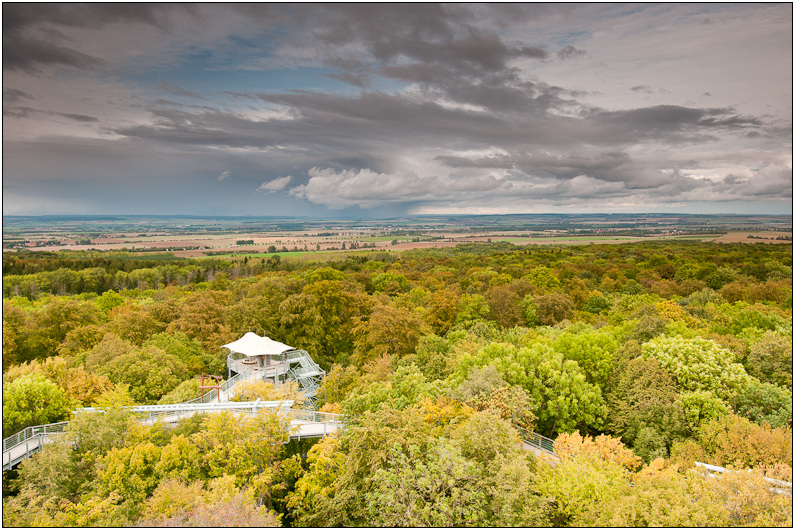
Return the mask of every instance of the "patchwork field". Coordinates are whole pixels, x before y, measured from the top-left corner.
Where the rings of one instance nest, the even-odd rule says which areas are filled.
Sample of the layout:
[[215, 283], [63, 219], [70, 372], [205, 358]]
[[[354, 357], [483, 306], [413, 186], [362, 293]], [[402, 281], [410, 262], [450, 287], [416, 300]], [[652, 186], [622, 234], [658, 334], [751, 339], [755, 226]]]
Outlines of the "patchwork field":
[[322, 221], [270, 218], [190, 218], [172, 217], [140, 218], [131, 216], [64, 218], [4, 217], [3, 251], [27, 250], [120, 251], [137, 253], [170, 252], [179, 257], [224, 256], [308, 255], [345, 251], [402, 251], [416, 249], [450, 247], [466, 243], [506, 242], [516, 245], [561, 245], [620, 244], [642, 241], [669, 240], [712, 241], [720, 243], [786, 243], [792, 241], [792, 218], [787, 216], [590, 215], [551, 215], [426, 217], [370, 221], [354, 220]]

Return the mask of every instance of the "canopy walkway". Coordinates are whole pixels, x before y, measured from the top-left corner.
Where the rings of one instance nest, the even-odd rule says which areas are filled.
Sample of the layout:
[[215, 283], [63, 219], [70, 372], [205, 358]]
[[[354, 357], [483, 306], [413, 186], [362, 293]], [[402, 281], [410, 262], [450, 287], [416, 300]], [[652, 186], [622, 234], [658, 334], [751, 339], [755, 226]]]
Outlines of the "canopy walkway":
[[[146, 425], [152, 425], [156, 422], [171, 424], [196, 414], [215, 413], [230, 411], [235, 414], [243, 414], [254, 415], [263, 410], [269, 410], [288, 420], [287, 427], [289, 439], [294, 440], [321, 437], [341, 431], [345, 424], [345, 416], [338, 414], [333, 414], [293, 408], [293, 401], [264, 401], [259, 400], [251, 402], [192, 403], [125, 407], [138, 417], [139, 421]], [[3, 470], [9, 470], [38, 451], [51, 440], [52, 435], [66, 431], [69, 421], [31, 427], [3, 440]], [[84, 408], [76, 410], [74, 414], [91, 413], [104, 413], [104, 408]]]
[[[793, 483], [779, 480], [768, 477], [761, 477], [767, 482], [773, 486], [769, 488], [771, 492], [782, 495], [792, 496]], [[708, 464], [696, 461], [695, 466], [699, 468], [703, 468], [705, 476], [711, 478], [715, 478], [721, 476], [714, 473], [719, 473], [721, 474], [733, 471], [722, 467]], [[734, 472], [739, 472], [735, 470]]]
[[554, 459], [558, 459], [558, 457], [555, 453], [554, 448], [555, 444], [554, 440], [550, 439], [532, 431], [524, 430], [526, 429], [517, 428], [520, 434], [520, 436], [524, 449], [534, 452], [538, 456], [552, 457]]
[[[312, 406], [319, 386], [325, 373], [305, 350], [290, 349], [280, 354], [277, 365], [262, 365], [229, 357], [226, 365], [237, 373], [222, 384], [199, 397], [184, 403], [164, 405], [138, 405], [127, 407], [144, 425], [151, 425], [158, 421], [171, 424], [197, 414], [231, 411], [236, 414], [254, 414], [267, 409], [289, 420], [290, 439], [302, 439], [326, 436], [344, 428], [345, 417], [338, 414], [325, 413], [293, 407], [294, 401], [267, 401], [231, 402], [242, 383], [259, 380], [279, 381], [279, 375], [297, 383], [299, 389]], [[3, 440], [3, 470], [9, 470], [39, 450], [50, 441], [53, 434], [65, 432], [69, 422], [60, 422], [51, 424], [29, 427]], [[554, 441], [533, 432], [525, 431], [521, 433], [523, 448], [545, 455], [554, 457]], [[81, 408], [74, 414], [105, 412], [100, 408]]]
[[69, 422], [61, 422], [57, 423], [29, 427], [3, 440], [3, 471], [9, 470], [23, 460], [39, 450], [52, 434], [64, 432]]
[[[236, 402], [230, 401], [239, 389], [239, 384], [251, 381], [271, 379], [281, 373], [297, 383], [300, 390], [311, 404], [325, 372], [311, 358], [306, 350], [291, 350], [285, 352], [283, 366], [262, 367], [239, 363], [235, 364], [236, 375], [232, 376], [217, 389], [213, 389], [199, 397], [185, 403], [165, 405], [140, 405], [125, 407], [139, 417], [139, 421], [147, 425], [152, 425], [157, 421], [173, 423], [196, 414], [229, 411], [240, 414], [255, 414], [264, 409], [269, 409], [289, 420], [290, 439], [301, 439], [324, 436], [336, 432], [344, 427], [343, 415], [316, 412], [293, 407], [294, 401], [268, 401]], [[68, 421], [50, 424], [29, 427], [3, 440], [3, 470], [9, 470], [42, 448], [49, 440], [51, 435], [67, 430]], [[82, 408], [73, 413], [104, 412], [98, 408]]]

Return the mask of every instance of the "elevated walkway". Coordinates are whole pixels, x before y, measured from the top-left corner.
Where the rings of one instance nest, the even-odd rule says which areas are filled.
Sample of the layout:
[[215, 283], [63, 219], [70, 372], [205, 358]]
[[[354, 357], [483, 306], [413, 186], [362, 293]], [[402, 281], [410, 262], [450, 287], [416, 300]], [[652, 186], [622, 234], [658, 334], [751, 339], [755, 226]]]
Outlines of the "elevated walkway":
[[56, 423], [29, 427], [3, 440], [3, 471], [10, 470], [20, 462], [34, 453], [40, 450], [47, 441], [49, 436], [56, 433], [64, 432], [69, 422], [60, 422]]
[[[263, 410], [269, 410], [290, 421], [287, 426], [290, 439], [294, 440], [321, 437], [335, 433], [345, 427], [345, 417], [341, 415], [292, 408], [293, 401], [257, 401], [247, 402], [191, 403], [168, 405], [133, 406], [125, 408], [139, 416], [139, 421], [145, 425], [152, 425], [156, 422], [171, 424], [196, 414], [213, 413], [228, 411], [237, 414], [254, 415]], [[38, 451], [51, 440], [51, 435], [64, 432], [68, 427], [68, 421], [51, 424], [31, 427], [3, 440], [3, 470], [9, 470]], [[105, 413], [103, 408], [84, 408], [76, 410], [75, 414], [88, 413]]]
[[517, 428], [519, 432], [522, 443], [523, 449], [534, 452], [536, 456], [552, 458], [554, 460], [559, 460], [559, 457], [555, 453], [555, 444], [554, 440], [545, 437], [537, 433], [523, 429]]
[[[295, 408], [293, 401], [269, 401], [231, 402], [241, 383], [259, 380], [271, 380], [275, 382], [291, 380], [296, 382], [300, 390], [312, 405], [325, 372], [305, 350], [294, 349], [277, 342], [281, 351], [273, 355], [265, 362], [258, 362], [253, 354], [243, 358], [235, 358], [231, 353], [227, 358], [227, 367], [236, 373], [217, 389], [213, 389], [201, 396], [188, 402], [168, 405], [140, 405], [125, 407], [138, 416], [144, 425], [151, 425], [158, 421], [171, 424], [196, 414], [229, 411], [238, 414], [255, 414], [262, 410], [267, 409], [289, 419], [290, 439], [302, 439], [326, 436], [345, 428], [345, 416]], [[68, 421], [31, 427], [3, 440], [3, 470], [8, 470], [41, 449], [53, 434], [63, 432], [68, 428]], [[537, 454], [557, 458], [554, 452], [554, 441], [533, 432], [526, 431], [521, 433], [523, 447]], [[93, 408], [82, 408], [74, 413], [102, 413], [103, 409]], [[264, 340], [264, 338], [254, 336], [254, 340]]]
[[[142, 423], [151, 425], [158, 421], [173, 423], [196, 414], [218, 412], [226, 410], [241, 414], [254, 414], [264, 409], [270, 409], [290, 419], [290, 439], [300, 439], [324, 436], [336, 432], [344, 427], [344, 417], [340, 415], [321, 413], [311, 410], [293, 409], [293, 401], [273, 401], [231, 402], [241, 383], [259, 380], [291, 380], [296, 382], [300, 390], [312, 405], [325, 372], [316, 364], [305, 350], [290, 349], [283, 352], [275, 364], [264, 364], [248, 359], [233, 359], [230, 354], [227, 361], [228, 367], [237, 373], [222, 384], [219, 389], [213, 389], [201, 396], [185, 403], [169, 405], [141, 405], [126, 407], [139, 416]], [[9, 470], [42, 448], [52, 434], [62, 432], [68, 427], [68, 421], [52, 424], [29, 427], [3, 440], [3, 470]], [[102, 412], [102, 409], [92, 408], [79, 409], [74, 413]]]

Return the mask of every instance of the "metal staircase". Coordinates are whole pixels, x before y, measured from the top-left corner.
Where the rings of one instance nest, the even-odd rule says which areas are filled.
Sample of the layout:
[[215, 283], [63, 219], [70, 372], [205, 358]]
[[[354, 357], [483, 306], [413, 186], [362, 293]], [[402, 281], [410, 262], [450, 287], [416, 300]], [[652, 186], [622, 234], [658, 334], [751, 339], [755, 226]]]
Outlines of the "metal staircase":
[[[290, 367], [287, 372], [288, 378], [298, 383], [299, 388], [310, 401], [314, 404], [314, 399], [323, 377], [325, 376], [325, 372], [311, 357], [305, 350], [294, 350], [287, 353], [285, 357], [287, 362]], [[297, 364], [297, 366], [291, 365]]]

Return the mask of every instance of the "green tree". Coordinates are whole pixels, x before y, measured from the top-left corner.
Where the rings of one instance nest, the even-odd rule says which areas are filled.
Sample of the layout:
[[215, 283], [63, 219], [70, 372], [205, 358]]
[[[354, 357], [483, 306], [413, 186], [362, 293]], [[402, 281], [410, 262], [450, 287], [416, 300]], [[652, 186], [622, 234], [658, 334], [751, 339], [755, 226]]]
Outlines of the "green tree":
[[544, 291], [549, 291], [560, 286], [560, 282], [557, 277], [553, 274], [552, 270], [544, 266], [534, 267], [534, 269], [524, 277], [536, 287]]
[[522, 315], [526, 324], [532, 327], [539, 325], [538, 312], [538, 305], [533, 300], [533, 296], [528, 293], [519, 304], [522, 309]]
[[48, 298], [45, 305], [39, 310], [30, 312], [26, 319], [24, 328], [18, 332], [16, 358], [21, 362], [53, 355], [57, 352], [58, 345], [63, 342], [69, 332], [79, 327], [97, 323], [100, 316], [100, 310], [92, 303], [57, 297]]
[[700, 338], [688, 339], [679, 337], [658, 337], [642, 345], [643, 357], [656, 359], [660, 366], [673, 375], [679, 385], [686, 391], [708, 391], [720, 399], [730, 399], [751, 381], [742, 365], [733, 362], [734, 357], [730, 351], [717, 345], [714, 341]]
[[442, 381], [428, 381], [415, 365], [399, 366], [390, 376], [388, 380], [375, 382], [365, 387], [360, 386], [352, 389], [348, 394], [342, 404], [346, 414], [357, 415], [369, 411], [376, 411], [385, 404], [398, 410], [402, 410], [418, 403], [425, 398], [432, 398], [443, 393], [446, 389]]
[[[97, 464], [110, 449], [124, 447], [138, 427], [131, 420], [131, 416], [128, 411], [116, 408], [107, 410], [104, 414], [79, 413], [74, 416], [65, 432], [51, 436], [45, 450], [39, 452], [33, 458], [23, 461], [19, 468], [19, 482], [33, 494], [50, 505], [48, 517], [56, 517], [64, 502], [68, 506], [93, 493], [93, 482], [97, 476]], [[106, 506], [111, 512], [112, 506]], [[51, 520], [48, 524], [57, 524]]]
[[160, 477], [156, 471], [156, 467], [161, 458], [162, 448], [150, 442], [141, 442], [132, 446], [111, 449], [102, 460], [99, 471], [97, 493], [107, 496], [114, 492], [137, 506], [153, 492], [159, 483]]
[[179, 331], [200, 341], [204, 350], [212, 352], [217, 351], [223, 345], [237, 338], [231, 331], [231, 327], [227, 322], [227, 316], [231, 302], [231, 291], [207, 290], [189, 294], [177, 306], [177, 317], [168, 324], [166, 331], [171, 332]]
[[199, 389], [200, 383], [198, 378], [194, 378], [183, 381], [171, 391], [164, 395], [158, 400], [158, 404], [174, 404], [187, 402], [199, 397], [208, 390]]
[[767, 423], [774, 427], [784, 427], [792, 424], [792, 392], [788, 389], [767, 383], [753, 381], [737, 396], [736, 405], [736, 413], [759, 424]]
[[323, 379], [317, 394], [318, 398], [324, 403], [341, 403], [359, 381], [360, 376], [358, 370], [352, 366], [343, 367], [342, 365], [335, 364]]
[[727, 404], [713, 393], [707, 390], [696, 390], [694, 391], [684, 391], [679, 394], [677, 401], [683, 411], [688, 428], [691, 432], [696, 430], [703, 424], [715, 419], [729, 414], [731, 410]]
[[100, 373], [105, 375], [115, 383], [124, 383], [130, 385], [130, 392], [134, 400], [138, 403], [153, 403], [175, 388], [185, 379], [188, 374], [185, 364], [176, 356], [167, 354], [163, 350], [153, 347], [136, 348], [128, 353], [117, 356], [96, 370]]
[[465, 293], [461, 298], [459, 310], [456, 320], [456, 324], [464, 328], [468, 328], [478, 322], [482, 322], [489, 313], [489, 308], [482, 294], [471, 294]]
[[309, 450], [307, 456], [307, 470], [297, 481], [294, 489], [288, 496], [288, 506], [293, 512], [299, 524], [309, 526], [323, 526], [329, 524], [325, 512], [321, 507], [333, 498], [336, 488], [337, 479], [341, 472], [346, 455], [340, 448], [341, 443], [338, 438], [329, 436], [322, 439]]
[[591, 507], [600, 505], [616, 498], [628, 480], [629, 472], [626, 467], [608, 458], [599, 451], [586, 449], [564, 453], [555, 463], [540, 462], [537, 477], [537, 488], [542, 495], [550, 499], [549, 522], [554, 526], [593, 526]]
[[9, 436], [26, 427], [31, 426], [56, 422], [67, 419], [71, 410], [77, 407], [77, 402], [69, 399], [65, 392], [57, 385], [38, 372], [18, 378], [9, 384], [3, 384], [3, 430], [4, 436]]
[[618, 343], [611, 328], [604, 327], [597, 330], [584, 328], [580, 332], [576, 333], [566, 331], [559, 334], [552, 342], [553, 349], [562, 354], [565, 358], [577, 362], [584, 372], [588, 382], [604, 389], [608, 378], [613, 371], [614, 359], [618, 347]]
[[334, 363], [348, 364], [348, 357], [353, 349], [353, 325], [370, 314], [372, 302], [362, 291], [360, 285], [333, 280], [320, 280], [305, 287], [300, 294], [291, 295], [279, 306], [285, 342], [310, 352], [318, 364], [327, 369]]
[[81, 356], [85, 367], [89, 371], [96, 372], [106, 365], [115, 357], [125, 355], [137, 350], [131, 343], [111, 333], [106, 333], [99, 342]]
[[281, 481], [281, 472], [284, 465], [283, 459], [284, 445], [289, 439], [288, 424], [286, 419], [268, 411], [264, 410], [257, 415], [239, 417], [227, 412], [212, 414], [205, 420], [204, 429], [192, 436], [191, 441], [198, 449], [201, 459], [199, 463], [203, 474], [208, 477], [220, 477], [226, 474], [234, 475], [238, 486], [248, 483], [254, 488], [259, 498], [267, 502], [270, 508], [274, 497], [284, 486]]
[[403, 357], [399, 363], [404, 365], [415, 364], [429, 380], [442, 379], [446, 378], [452, 371], [454, 363], [453, 355], [450, 342], [444, 338], [433, 334], [426, 334], [419, 338], [415, 354], [411, 354]]
[[605, 314], [609, 310], [611, 305], [609, 301], [600, 293], [592, 294], [586, 301], [583, 310], [589, 312], [596, 314]]
[[131, 304], [126, 304], [115, 307], [111, 312], [111, 321], [106, 325], [106, 329], [133, 344], [139, 346], [152, 335], [161, 332], [165, 329], [165, 324], [159, 321], [145, 308], [135, 306]]
[[660, 367], [654, 359], [637, 358], [620, 365], [608, 386], [611, 390], [607, 397], [609, 410], [609, 429], [634, 447], [636, 453], [648, 462], [660, 457], [667, 457], [675, 441], [684, 437], [687, 431], [684, 414], [678, 399], [678, 389], [672, 377]]
[[175, 356], [181, 360], [191, 374], [222, 374], [225, 367], [223, 362], [218, 356], [205, 353], [200, 342], [196, 339], [190, 337], [183, 333], [159, 333], [148, 338], [144, 343], [144, 347], [152, 346], [161, 349], [167, 354]]
[[464, 380], [472, 369], [490, 364], [494, 366], [507, 383], [524, 387], [535, 406], [533, 413], [537, 419], [540, 432], [545, 435], [572, 430], [579, 426], [600, 428], [607, 412], [600, 390], [587, 382], [584, 373], [577, 363], [566, 359], [546, 344], [535, 343], [528, 347], [517, 348], [513, 345], [493, 343], [477, 350], [474, 354], [463, 354], [452, 377], [456, 381]]
[[452, 289], [440, 289], [429, 294], [425, 319], [428, 324], [435, 333], [441, 336], [448, 332], [455, 324], [460, 302], [460, 293]]
[[405, 450], [399, 443], [392, 446], [390, 456], [384, 468], [377, 469], [372, 478], [374, 487], [364, 495], [368, 514], [373, 524], [380, 526], [463, 526], [483, 518], [481, 514], [486, 501], [483, 489], [479, 487], [479, 478], [476, 466], [464, 457], [458, 447], [449, 442], [432, 440], [422, 451], [418, 445], [411, 445]]
[[758, 378], [763, 381], [792, 389], [792, 345], [791, 341], [777, 333], [767, 331], [760, 340], [751, 346], [750, 351], [745, 360], [744, 365], [749, 374]]
[[520, 299], [519, 295], [508, 285], [496, 285], [489, 288], [486, 292], [484, 297], [489, 308], [489, 319], [494, 321], [503, 327], [513, 327], [522, 323], [522, 313], [519, 305]]
[[408, 285], [406, 277], [402, 274], [391, 272], [383, 272], [375, 275], [372, 280], [376, 292], [383, 292], [392, 295], [408, 291]]

